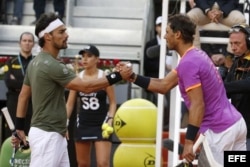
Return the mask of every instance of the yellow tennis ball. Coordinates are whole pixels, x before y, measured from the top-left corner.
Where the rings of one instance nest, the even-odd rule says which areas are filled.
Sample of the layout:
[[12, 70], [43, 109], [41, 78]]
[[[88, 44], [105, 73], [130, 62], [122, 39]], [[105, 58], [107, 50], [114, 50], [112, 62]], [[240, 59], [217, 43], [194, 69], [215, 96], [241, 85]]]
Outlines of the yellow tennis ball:
[[125, 167], [123, 166], [132, 167], [155, 167], [155, 144], [151, 144], [147, 143], [148, 144], [128, 143], [121, 143], [117, 148], [114, 153], [113, 160], [113, 165], [116, 167]]
[[108, 123], [103, 123], [102, 126], [102, 130], [104, 130], [109, 126]]
[[109, 135], [107, 131], [105, 129], [102, 133], [103, 138], [109, 138]]
[[123, 142], [129, 142], [133, 143], [140, 142], [152, 143], [155, 142], [156, 134], [156, 129], [157, 109], [155, 105], [151, 102], [147, 100], [138, 98], [134, 99], [132, 99], [125, 102], [119, 107], [115, 115], [114, 119], [113, 128], [114, 126], [114, 131], [119, 139]]
[[108, 134], [112, 134], [114, 130], [113, 131], [113, 127], [109, 126], [106, 128], [106, 132], [107, 130]]

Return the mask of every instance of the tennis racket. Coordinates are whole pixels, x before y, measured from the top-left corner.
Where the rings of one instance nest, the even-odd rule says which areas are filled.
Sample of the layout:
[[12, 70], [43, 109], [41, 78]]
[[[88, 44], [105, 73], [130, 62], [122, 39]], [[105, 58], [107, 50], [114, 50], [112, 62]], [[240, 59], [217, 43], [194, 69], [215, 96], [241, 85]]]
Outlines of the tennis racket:
[[[2, 112], [5, 118], [9, 128], [11, 131], [13, 136], [17, 137], [18, 138], [22, 141], [20, 138], [19, 137], [16, 132], [14, 124], [8, 111], [7, 107], [5, 107], [1, 109]], [[18, 148], [14, 147], [13, 148], [12, 154], [11, 158], [10, 163], [12, 167], [14, 166], [14, 162], [16, 151], [17, 153]], [[27, 149], [29, 148], [28, 144], [26, 147], [23, 143], [24, 142], [21, 142], [20, 145], [21, 148], [23, 149]]]
[[[205, 137], [204, 135], [200, 134], [193, 147], [193, 152], [195, 153], [202, 142], [204, 141]], [[188, 163], [186, 159], [183, 159], [181, 163], [180, 163], [175, 167], [189, 167], [193, 165], [189, 163]]]

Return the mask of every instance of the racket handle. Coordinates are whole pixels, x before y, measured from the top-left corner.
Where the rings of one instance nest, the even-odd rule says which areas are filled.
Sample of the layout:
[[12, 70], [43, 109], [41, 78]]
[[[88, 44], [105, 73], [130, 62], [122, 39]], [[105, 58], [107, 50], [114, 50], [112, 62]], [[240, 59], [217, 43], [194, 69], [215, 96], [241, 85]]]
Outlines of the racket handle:
[[24, 143], [18, 135], [16, 131], [14, 131], [16, 130], [12, 131], [12, 135], [19, 139], [21, 141], [20, 144], [20, 148], [24, 149], [26, 149], [24, 150], [29, 149], [29, 143], [30, 142], [26, 141], [27, 145], [24, 145]]
[[205, 136], [202, 134], [200, 134], [198, 138], [194, 144], [193, 149], [193, 153], [195, 153], [199, 147], [200, 145], [204, 140]]

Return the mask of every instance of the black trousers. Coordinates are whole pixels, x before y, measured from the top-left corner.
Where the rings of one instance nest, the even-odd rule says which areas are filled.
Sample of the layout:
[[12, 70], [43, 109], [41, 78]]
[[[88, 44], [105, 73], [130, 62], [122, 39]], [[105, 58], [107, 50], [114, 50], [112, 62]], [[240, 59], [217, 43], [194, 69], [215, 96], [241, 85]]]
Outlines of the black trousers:
[[[35, 12], [36, 19], [37, 21], [44, 12], [45, 12], [46, 0], [34, 0], [33, 8]], [[58, 13], [61, 18], [63, 18], [65, 13], [65, 0], [53, 0], [54, 11]]]

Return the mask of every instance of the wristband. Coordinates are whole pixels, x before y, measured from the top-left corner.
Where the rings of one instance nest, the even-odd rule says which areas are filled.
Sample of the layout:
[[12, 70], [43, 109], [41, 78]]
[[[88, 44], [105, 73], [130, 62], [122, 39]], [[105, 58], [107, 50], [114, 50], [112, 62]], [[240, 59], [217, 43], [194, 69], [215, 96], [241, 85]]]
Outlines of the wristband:
[[147, 89], [149, 85], [150, 81], [150, 78], [148, 77], [146, 77], [139, 75], [138, 74], [134, 82], [134, 84], [135, 84], [145, 89]]
[[194, 141], [194, 140], [196, 137], [198, 130], [199, 132], [199, 127], [189, 124], [188, 124], [187, 128], [186, 139]]
[[106, 77], [110, 85], [114, 85], [113, 84], [118, 82], [122, 80], [122, 77], [120, 73], [118, 72], [113, 72], [108, 75]]
[[113, 119], [113, 117], [107, 115], [105, 118], [104, 123], [106, 123], [111, 119]]
[[25, 118], [22, 118], [16, 117], [16, 123], [15, 128], [19, 130], [24, 130], [25, 122]]
[[107, 122], [111, 119], [113, 119], [113, 117], [107, 117], [106, 123]]

